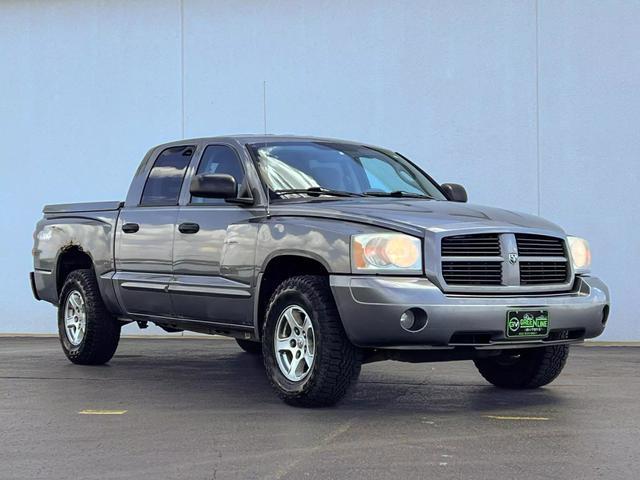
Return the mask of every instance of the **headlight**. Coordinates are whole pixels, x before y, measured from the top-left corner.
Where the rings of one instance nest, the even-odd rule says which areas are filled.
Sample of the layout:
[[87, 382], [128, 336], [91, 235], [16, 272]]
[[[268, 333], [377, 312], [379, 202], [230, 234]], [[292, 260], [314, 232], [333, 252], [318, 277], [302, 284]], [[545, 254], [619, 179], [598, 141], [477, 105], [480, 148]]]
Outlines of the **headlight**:
[[422, 262], [421, 243], [420, 239], [399, 233], [380, 233], [376, 234], [360, 234], [352, 236], [352, 268], [354, 272], [361, 272], [372, 273], [376, 272], [393, 273], [422, 273]]
[[567, 239], [568, 242], [575, 273], [589, 273], [591, 265], [591, 251], [588, 242], [584, 239], [578, 237], [568, 236]]

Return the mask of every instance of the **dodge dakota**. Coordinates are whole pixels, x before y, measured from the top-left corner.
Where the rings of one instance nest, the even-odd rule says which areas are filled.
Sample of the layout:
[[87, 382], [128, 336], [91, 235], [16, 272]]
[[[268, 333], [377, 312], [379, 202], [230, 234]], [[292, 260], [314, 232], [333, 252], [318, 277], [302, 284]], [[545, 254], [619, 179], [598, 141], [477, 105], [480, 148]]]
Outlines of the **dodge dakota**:
[[439, 184], [414, 163], [395, 151], [361, 143], [309, 137], [244, 135], [184, 140], [151, 148], [135, 173], [125, 201], [47, 205], [34, 233], [34, 269], [29, 276], [35, 298], [57, 306], [59, 338], [68, 360], [77, 364], [104, 364], [116, 353], [122, 325], [135, 322], [144, 329], [150, 321], [169, 332], [190, 331], [234, 337], [242, 350], [261, 355], [270, 382], [283, 401], [300, 407], [336, 404], [356, 381], [363, 363], [389, 359], [412, 362], [471, 360], [487, 381], [500, 388], [529, 389], [549, 384], [562, 372], [571, 344], [603, 333], [611, 302], [606, 284], [590, 274], [591, 253], [587, 242], [536, 216], [469, 204], [465, 189], [459, 184]]

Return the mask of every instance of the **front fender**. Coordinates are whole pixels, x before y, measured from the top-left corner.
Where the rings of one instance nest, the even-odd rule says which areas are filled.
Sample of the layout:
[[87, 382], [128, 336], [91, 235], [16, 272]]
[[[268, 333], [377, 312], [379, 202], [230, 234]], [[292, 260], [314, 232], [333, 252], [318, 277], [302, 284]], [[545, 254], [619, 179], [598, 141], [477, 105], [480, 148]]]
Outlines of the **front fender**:
[[379, 230], [369, 226], [345, 222], [337, 222], [329, 219], [290, 217], [273, 217], [269, 222], [262, 225], [258, 237], [256, 255], [256, 265], [260, 272], [264, 272], [268, 264], [273, 258], [284, 255], [295, 255], [313, 259], [322, 264], [329, 273], [336, 274], [346, 274], [351, 273], [350, 251], [350, 236], [357, 233], [365, 233]]
[[254, 322], [256, 339], [260, 336], [259, 327], [259, 296], [263, 275], [271, 261], [278, 257], [292, 255], [312, 259], [320, 263], [330, 275], [343, 275], [351, 273], [350, 247], [352, 235], [362, 233], [372, 233], [381, 231], [381, 228], [364, 224], [321, 218], [289, 216], [277, 216], [269, 219], [260, 226], [256, 247], [256, 276], [254, 304]]

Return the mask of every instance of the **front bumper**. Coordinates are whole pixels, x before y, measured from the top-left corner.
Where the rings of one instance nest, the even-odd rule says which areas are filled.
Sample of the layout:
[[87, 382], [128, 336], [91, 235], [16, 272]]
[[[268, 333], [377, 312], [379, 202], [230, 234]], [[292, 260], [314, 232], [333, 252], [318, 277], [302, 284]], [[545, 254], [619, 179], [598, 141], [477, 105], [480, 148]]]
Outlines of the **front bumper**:
[[[574, 287], [570, 292], [515, 296], [497, 295], [459, 295], [445, 294], [435, 285], [425, 278], [331, 275], [330, 284], [348, 337], [356, 346], [374, 348], [440, 348], [466, 346], [487, 349], [532, 346], [577, 341], [598, 336], [603, 332], [608, 314], [610, 301], [608, 287], [596, 277], [576, 277]], [[550, 325], [550, 335], [547, 339], [517, 340], [507, 339], [505, 335], [506, 311], [525, 308], [541, 308], [549, 311]], [[401, 314], [409, 308], [419, 308], [426, 312], [428, 320], [426, 326], [419, 331], [414, 332], [403, 329], [399, 321]]]

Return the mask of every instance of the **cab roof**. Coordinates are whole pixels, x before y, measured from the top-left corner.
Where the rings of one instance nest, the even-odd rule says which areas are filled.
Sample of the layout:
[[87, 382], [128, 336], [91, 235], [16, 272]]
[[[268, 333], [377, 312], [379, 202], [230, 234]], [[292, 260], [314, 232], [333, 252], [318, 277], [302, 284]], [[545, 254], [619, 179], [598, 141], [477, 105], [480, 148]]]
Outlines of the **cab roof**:
[[365, 143], [325, 137], [289, 135], [271, 134], [233, 134], [218, 136], [193, 138], [180, 140], [157, 145], [155, 148], [177, 146], [181, 145], [214, 143], [218, 142], [231, 143], [242, 145], [275, 142], [326, 142], [359, 145], [365, 146]]

